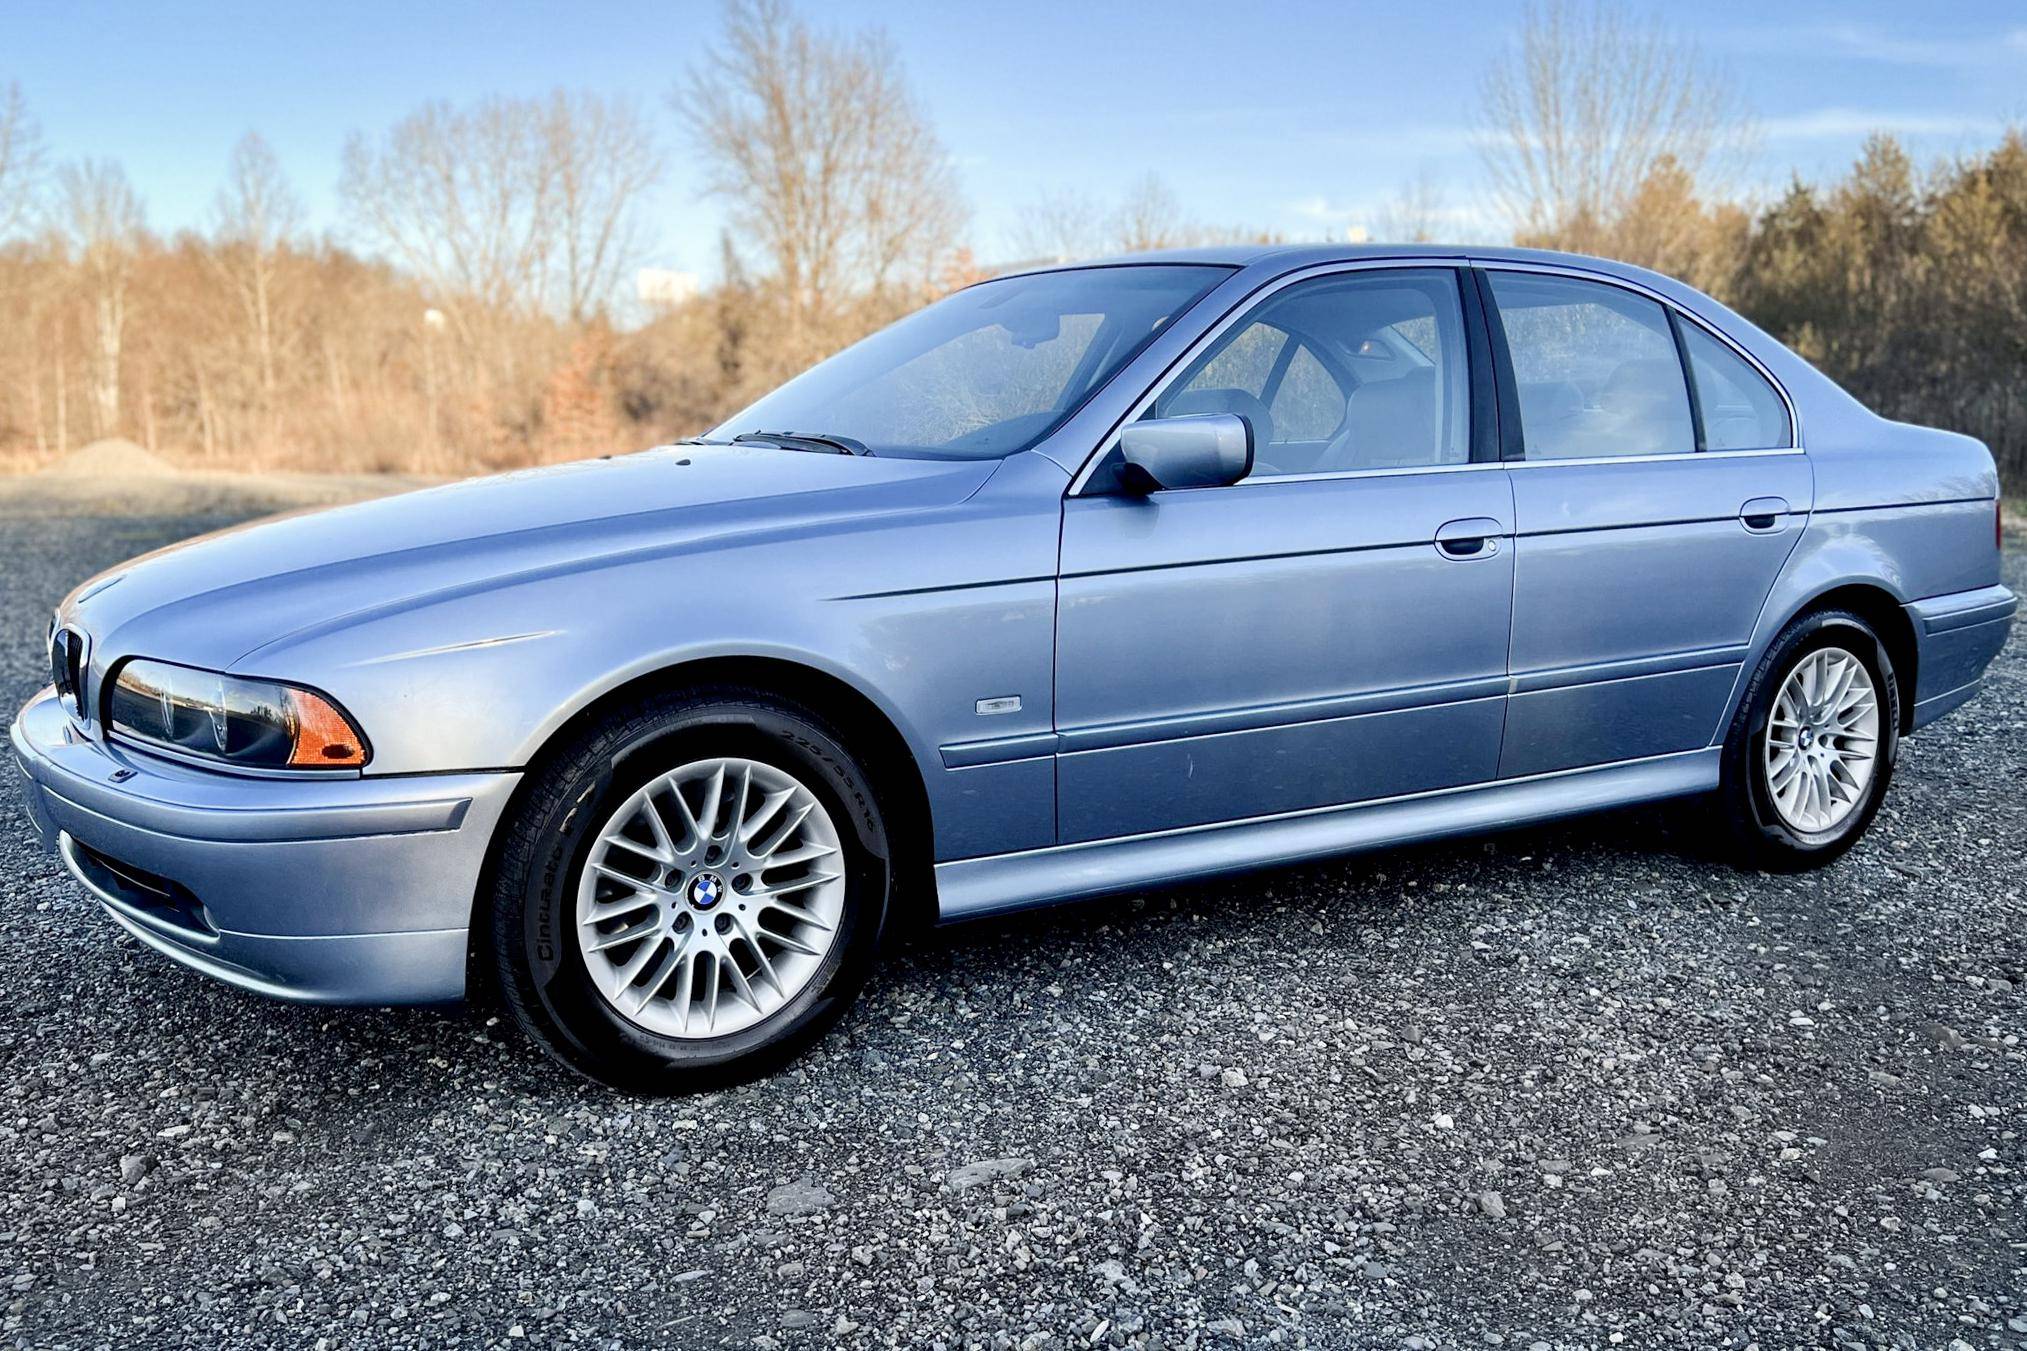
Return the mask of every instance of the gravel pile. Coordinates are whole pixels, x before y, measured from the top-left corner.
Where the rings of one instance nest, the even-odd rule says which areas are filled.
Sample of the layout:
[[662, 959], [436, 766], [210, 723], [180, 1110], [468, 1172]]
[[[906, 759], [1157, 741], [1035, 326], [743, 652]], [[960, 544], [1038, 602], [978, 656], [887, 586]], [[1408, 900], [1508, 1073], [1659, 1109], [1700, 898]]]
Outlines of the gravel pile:
[[[857, 1011], [813, 1053], [769, 1081], [681, 1101], [631, 1102], [569, 1080], [482, 1011], [334, 1011], [271, 1004], [181, 972], [116, 934], [49, 858], [33, 853], [14, 789], [0, 796], [0, 1338], [24, 1346], [1145, 1346], [2027, 1346], [2027, 801], [2027, 651], [2017, 636], [1980, 701], [1915, 739], [1872, 836], [1838, 867], [1798, 879], [1741, 874], [1704, 858], [1674, 813], [1638, 813], [1063, 909], [930, 935], [895, 953]], [[39, 685], [42, 628], [58, 594], [96, 568], [224, 519], [0, 517], [0, 692], [9, 711]]]
[[133, 441], [122, 438], [106, 438], [94, 441], [53, 461], [41, 472], [55, 477], [70, 478], [80, 477], [97, 479], [170, 476], [176, 473], [175, 467], [159, 456]]
[[[35, 474], [0, 474], [0, 530], [12, 531], [24, 521], [97, 518], [123, 535], [137, 530], [160, 543], [164, 525], [230, 524], [254, 516], [340, 504], [431, 485], [440, 481], [407, 475], [375, 474], [250, 473], [180, 470], [130, 442], [97, 442]], [[121, 556], [94, 554], [93, 568], [122, 560]], [[47, 610], [60, 594], [32, 602]]]

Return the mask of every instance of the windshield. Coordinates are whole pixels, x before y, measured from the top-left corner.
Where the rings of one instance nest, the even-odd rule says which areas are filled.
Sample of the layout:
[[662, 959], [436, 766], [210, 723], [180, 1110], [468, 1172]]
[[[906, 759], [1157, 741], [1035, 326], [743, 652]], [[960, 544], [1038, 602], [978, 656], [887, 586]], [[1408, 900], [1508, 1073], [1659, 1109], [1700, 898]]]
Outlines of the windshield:
[[1045, 438], [1171, 321], [1231, 271], [1208, 265], [1129, 265], [1075, 269], [988, 281], [955, 293], [828, 359], [715, 428], [706, 439], [719, 442], [757, 433], [795, 433], [859, 443], [876, 455], [995, 459], [1029, 448]]

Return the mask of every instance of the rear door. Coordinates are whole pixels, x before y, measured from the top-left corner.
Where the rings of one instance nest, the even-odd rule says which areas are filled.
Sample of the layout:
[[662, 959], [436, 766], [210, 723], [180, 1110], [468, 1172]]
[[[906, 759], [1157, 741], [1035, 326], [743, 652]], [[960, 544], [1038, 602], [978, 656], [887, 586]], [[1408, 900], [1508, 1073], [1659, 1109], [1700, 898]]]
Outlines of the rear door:
[[1685, 751], [1711, 744], [1765, 599], [1798, 538], [1811, 505], [1812, 475], [1794, 439], [1791, 415], [1778, 391], [1740, 351], [1652, 295], [1605, 281], [1547, 270], [1489, 267], [1481, 273], [1505, 349], [1509, 408], [1517, 404], [1520, 445], [1510, 446], [1516, 524], [1511, 693], [1499, 774], [1512, 777]]

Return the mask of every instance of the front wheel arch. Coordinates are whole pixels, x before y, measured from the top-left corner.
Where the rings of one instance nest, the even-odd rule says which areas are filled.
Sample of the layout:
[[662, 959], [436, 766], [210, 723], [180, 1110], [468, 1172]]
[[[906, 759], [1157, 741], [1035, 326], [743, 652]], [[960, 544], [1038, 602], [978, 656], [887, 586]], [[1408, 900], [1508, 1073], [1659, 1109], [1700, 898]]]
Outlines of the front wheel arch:
[[[570, 715], [553, 730], [524, 767], [523, 778], [499, 819], [512, 820], [540, 767], [585, 727], [617, 709], [650, 697], [720, 687], [734, 687], [781, 697], [822, 714], [844, 729], [851, 750], [861, 758], [882, 802], [891, 804], [892, 894], [888, 927], [903, 934], [933, 924], [937, 914], [933, 864], [933, 821], [921, 768], [906, 739], [879, 705], [851, 684], [818, 668], [772, 657], [710, 657], [661, 668], [615, 686]], [[471, 899], [467, 959], [467, 999], [491, 1003], [496, 994], [485, 951], [480, 907], [493, 890], [501, 841], [495, 833]]]

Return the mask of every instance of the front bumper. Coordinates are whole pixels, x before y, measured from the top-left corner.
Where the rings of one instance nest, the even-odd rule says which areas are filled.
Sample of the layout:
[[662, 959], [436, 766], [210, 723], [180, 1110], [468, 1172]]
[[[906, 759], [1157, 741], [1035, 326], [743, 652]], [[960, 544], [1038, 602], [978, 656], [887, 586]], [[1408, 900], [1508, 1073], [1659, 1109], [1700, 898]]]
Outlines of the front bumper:
[[38, 833], [115, 921], [159, 953], [237, 987], [304, 1002], [366, 1004], [432, 1003], [459, 999], [465, 992], [468, 930], [484, 853], [520, 775], [510, 772], [316, 779], [255, 778], [202, 771], [92, 740], [76, 729], [49, 690], [23, 708], [10, 733], [29, 815]]

